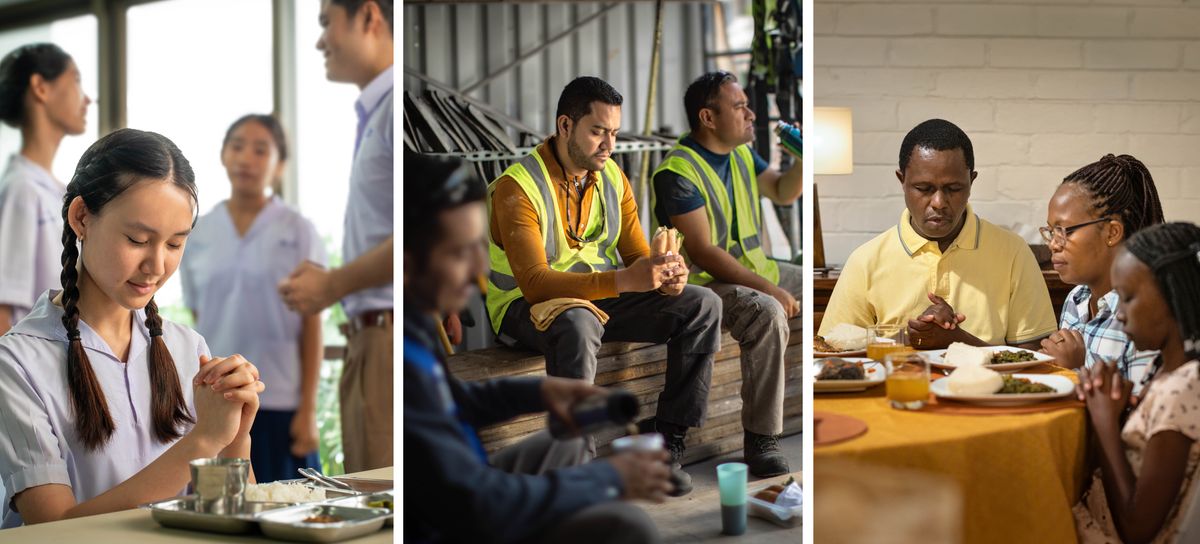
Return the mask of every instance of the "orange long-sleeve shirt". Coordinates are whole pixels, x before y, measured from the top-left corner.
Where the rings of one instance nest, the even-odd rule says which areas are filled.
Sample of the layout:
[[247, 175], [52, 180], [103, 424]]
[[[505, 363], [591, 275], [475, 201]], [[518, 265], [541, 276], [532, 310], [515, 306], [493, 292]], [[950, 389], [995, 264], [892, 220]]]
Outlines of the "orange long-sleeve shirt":
[[[517, 182], [510, 176], [503, 176], [496, 181], [489, 222], [492, 237], [504, 249], [514, 276], [526, 300], [533, 304], [554, 298], [564, 297], [596, 300], [618, 296], [615, 271], [592, 273], [557, 272], [548, 266], [537, 211]], [[548, 181], [556, 190], [560, 227], [573, 230], [582, 239], [587, 222], [576, 217], [579, 210], [590, 210], [593, 198], [600, 186], [601, 178], [598, 172], [590, 172], [591, 181], [584, 190], [581, 207], [578, 194], [572, 190], [553, 152], [554, 140], [552, 136], [536, 148], [550, 173]], [[636, 201], [629, 181], [623, 172], [624, 195], [620, 204], [622, 221], [617, 248], [625, 267], [651, 253], [640, 225]], [[568, 225], [566, 219], [568, 205], [575, 224]], [[569, 247], [579, 248], [581, 244], [567, 236]]]

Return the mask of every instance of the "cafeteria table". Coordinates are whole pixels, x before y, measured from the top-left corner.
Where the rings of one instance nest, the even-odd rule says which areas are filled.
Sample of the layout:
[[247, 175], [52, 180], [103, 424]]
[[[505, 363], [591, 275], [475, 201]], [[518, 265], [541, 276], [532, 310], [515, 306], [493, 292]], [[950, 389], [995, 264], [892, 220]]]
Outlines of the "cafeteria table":
[[[261, 543], [276, 542], [261, 535], [233, 535], [164, 528], [152, 519], [150, 511], [139, 508], [122, 511], [9, 529], [0, 531], [0, 543], [76, 543], [99, 544], [130, 544], [146, 542], [163, 543], [207, 543], [211, 542], [232, 543]], [[380, 544], [393, 542], [393, 531], [389, 526], [379, 532], [348, 541], [357, 544]], [[384, 480], [393, 480], [393, 467], [387, 467], [343, 476], [349, 478]]]

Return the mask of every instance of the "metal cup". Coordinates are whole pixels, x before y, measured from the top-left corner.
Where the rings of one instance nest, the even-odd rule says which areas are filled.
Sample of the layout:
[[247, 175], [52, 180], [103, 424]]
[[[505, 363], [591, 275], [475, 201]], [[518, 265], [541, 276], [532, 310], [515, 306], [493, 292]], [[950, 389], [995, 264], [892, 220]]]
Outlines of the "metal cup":
[[196, 498], [195, 504], [198, 512], [226, 515], [242, 512], [244, 504], [244, 494], [248, 478], [250, 463], [248, 459], [232, 458], [204, 458], [190, 461], [191, 486]]

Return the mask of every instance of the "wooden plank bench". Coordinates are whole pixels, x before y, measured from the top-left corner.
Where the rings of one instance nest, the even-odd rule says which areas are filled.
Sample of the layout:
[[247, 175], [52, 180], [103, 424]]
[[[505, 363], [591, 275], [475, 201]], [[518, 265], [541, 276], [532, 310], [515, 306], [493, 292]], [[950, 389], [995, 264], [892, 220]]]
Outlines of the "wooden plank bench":
[[[708, 403], [708, 416], [704, 427], [689, 431], [684, 464], [742, 449], [740, 348], [727, 331], [722, 337], [721, 349], [715, 357]], [[664, 344], [610, 342], [602, 345], [598, 354], [596, 384], [605, 387], [618, 386], [635, 393], [641, 404], [640, 418], [655, 414], [658, 395], [664, 387], [667, 349]], [[461, 380], [474, 381], [505, 377], [545, 375], [545, 359], [535, 352], [500, 347], [459, 353], [448, 359], [450, 372]], [[785, 353], [785, 376], [784, 435], [799, 433], [802, 426], [802, 361], [805, 345], [800, 317], [789, 321], [791, 332], [789, 345]], [[524, 416], [480, 429], [480, 438], [489, 454], [546, 427], [546, 414]], [[608, 453], [611, 440], [625, 433], [622, 429], [597, 435], [598, 454]]]

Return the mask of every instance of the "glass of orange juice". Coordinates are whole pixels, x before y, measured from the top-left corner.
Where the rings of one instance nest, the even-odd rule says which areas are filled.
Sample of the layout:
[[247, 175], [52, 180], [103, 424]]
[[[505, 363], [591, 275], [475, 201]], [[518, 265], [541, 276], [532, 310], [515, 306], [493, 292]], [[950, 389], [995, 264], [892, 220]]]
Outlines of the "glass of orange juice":
[[907, 336], [907, 327], [900, 325], [875, 325], [867, 328], [867, 357], [876, 361], [883, 362], [886, 355], [890, 353], [912, 351]]
[[887, 373], [886, 384], [886, 397], [893, 408], [905, 410], [917, 410], [923, 408], [928, 400], [930, 388], [930, 366], [928, 360], [920, 355], [913, 352], [891, 353], [884, 356], [884, 365]]

